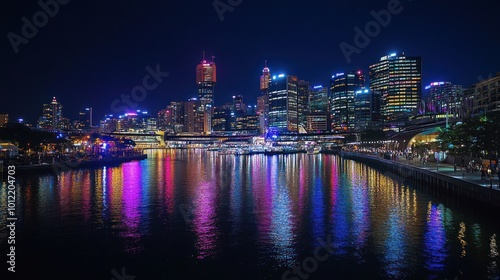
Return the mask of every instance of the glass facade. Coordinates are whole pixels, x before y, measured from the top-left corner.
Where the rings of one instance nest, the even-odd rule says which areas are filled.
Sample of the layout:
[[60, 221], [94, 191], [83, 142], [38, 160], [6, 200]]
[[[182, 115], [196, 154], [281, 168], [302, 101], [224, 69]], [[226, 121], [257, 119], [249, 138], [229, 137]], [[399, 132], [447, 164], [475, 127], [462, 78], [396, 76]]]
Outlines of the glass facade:
[[397, 118], [401, 116], [408, 116], [416, 113], [421, 97], [421, 57], [407, 57], [402, 53], [398, 54], [394, 53], [389, 55], [382, 57], [379, 62], [370, 66], [370, 90], [380, 92], [381, 96], [381, 115], [384, 120], [389, 120]]
[[269, 85], [269, 127], [279, 131], [294, 132], [298, 132], [298, 77], [282, 74], [278, 76], [273, 76], [272, 80]]
[[355, 92], [362, 89], [364, 87], [365, 79], [363, 74], [359, 71], [352, 71], [348, 73], [338, 73], [332, 76], [330, 87], [330, 111], [332, 123], [331, 130], [339, 132], [352, 131], [355, 127], [355, 117], [354, 113], [355, 99]]

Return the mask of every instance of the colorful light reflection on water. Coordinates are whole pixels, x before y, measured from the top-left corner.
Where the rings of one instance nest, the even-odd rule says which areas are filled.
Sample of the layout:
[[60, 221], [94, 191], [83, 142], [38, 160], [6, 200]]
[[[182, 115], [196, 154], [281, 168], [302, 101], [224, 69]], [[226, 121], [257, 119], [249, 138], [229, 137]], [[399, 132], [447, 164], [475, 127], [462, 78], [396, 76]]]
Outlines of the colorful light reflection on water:
[[[56, 176], [52, 174], [19, 177], [19, 242], [20, 262], [25, 261], [48, 273], [48, 259], [56, 260], [62, 267], [85, 268], [86, 276], [96, 279], [112, 279], [109, 270], [125, 266], [143, 280], [159, 275], [187, 279], [208, 275], [221, 279], [280, 279], [285, 271], [313, 254], [318, 238], [331, 239], [334, 251], [327, 261], [320, 263], [318, 270], [310, 273], [311, 279], [341, 278], [449, 278], [474, 276], [494, 279], [498, 274], [498, 233], [500, 229], [496, 219], [454, 208], [417, 190], [406, 182], [400, 182], [383, 173], [361, 164], [330, 155], [242, 156], [222, 155], [202, 150], [152, 151], [146, 161], [124, 163], [119, 167], [66, 171]], [[4, 183], [0, 197], [0, 218], [5, 219], [6, 187]], [[6, 232], [6, 226], [0, 225], [1, 232]], [[7, 248], [3, 239], [1, 249]]]

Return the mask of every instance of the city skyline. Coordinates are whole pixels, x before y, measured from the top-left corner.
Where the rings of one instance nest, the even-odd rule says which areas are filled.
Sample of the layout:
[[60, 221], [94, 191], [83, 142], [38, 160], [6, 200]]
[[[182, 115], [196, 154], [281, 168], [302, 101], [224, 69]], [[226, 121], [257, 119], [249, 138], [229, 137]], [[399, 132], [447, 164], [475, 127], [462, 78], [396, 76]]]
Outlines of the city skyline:
[[[285, 73], [309, 81], [314, 85], [327, 84], [331, 74], [360, 69], [366, 76], [370, 65], [378, 61], [379, 57], [392, 52], [405, 52], [408, 56], [422, 56], [422, 82], [425, 86], [431, 82], [443, 80], [468, 87], [472, 84], [499, 72], [500, 58], [494, 55], [495, 46], [499, 39], [492, 34], [498, 20], [484, 2], [455, 4], [451, 6], [441, 3], [400, 1], [402, 12], [391, 16], [391, 21], [380, 29], [376, 36], [370, 36], [368, 45], [351, 55], [348, 63], [339, 45], [344, 42], [355, 47], [356, 27], [362, 30], [375, 19], [373, 14], [385, 10], [391, 1], [363, 2], [338, 4], [324, 3], [306, 3], [299, 1], [267, 4], [260, 15], [256, 16], [260, 5], [244, 1], [231, 12], [226, 12], [222, 22], [211, 2], [198, 5], [149, 3], [142, 6], [122, 5], [117, 16], [113, 14], [116, 5], [101, 3], [92, 10], [69, 1], [59, 5], [58, 13], [47, 22], [29, 42], [18, 46], [19, 53], [15, 53], [9, 38], [5, 36], [2, 44], [5, 75], [0, 90], [6, 94], [6, 100], [0, 107], [0, 112], [8, 113], [12, 121], [20, 117], [34, 124], [40, 112], [39, 105], [55, 95], [64, 105], [69, 118], [75, 119], [79, 111], [92, 106], [96, 118], [111, 112], [111, 104], [123, 93], [129, 93], [148, 74], [147, 67], [170, 73], [136, 107], [156, 113], [172, 101], [198, 97], [193, 69], [201, 60], [203, 50], [210, 56], [214, 54], [219, 76], [215, 92], [216, 103], [220, 104], [234, 95], [242, 95], [254, 105], [259, 92], [259, 79], [265, 59], [272, 73]], [[11, 12], [5, 19], [6, 24], [0, 29], [4, 35], [22, 33], [23, 17], [31, 20], [34, 13], [41, 9], [36, 3], [26, 4], [9, 3]], [[289, 38], [292, 33], [304, 38], [291, 45], [278, 46], [279, 41]], [[141, 24], [132, 15], [135, 10], [142, 14], [151, 13], [149, 20]], [[323, 22], [333, 8], [343, 9], [345, 13]], [[471, 11], [472, 17], [468, 21], [450, 15], [458, 14], [463, 10]], [[284, 4], [292, 14], [291, 18], [275, 14]], [[197, 28], [199, 22], [206, 22], [206, 33]], [[95, 21], [78, 23], [91, 14]], [[167, 5], [169, 9], [156, 10], [156, 5]], [[478, 38], [473, 44], [466, 39], [473, 35]], [[282, 33], [276, 26], [286, 27]], [[106, 25], [110, 19], [118, 22]], [[433, 18], [429, 23], [423, 18]], [[315, 12], [308, 16], [306, 11]], [[268, 20], [261, 23], [262, 17]]]

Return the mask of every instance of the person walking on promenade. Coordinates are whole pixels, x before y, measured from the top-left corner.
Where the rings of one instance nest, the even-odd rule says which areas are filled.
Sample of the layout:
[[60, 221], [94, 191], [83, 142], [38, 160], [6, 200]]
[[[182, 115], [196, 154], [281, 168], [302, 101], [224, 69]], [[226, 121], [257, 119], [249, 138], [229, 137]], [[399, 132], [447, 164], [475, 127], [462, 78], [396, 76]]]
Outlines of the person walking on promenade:
[[483, 165], [481, 171], [481, 179], [485, 179], [486, 175], [486, 169]]

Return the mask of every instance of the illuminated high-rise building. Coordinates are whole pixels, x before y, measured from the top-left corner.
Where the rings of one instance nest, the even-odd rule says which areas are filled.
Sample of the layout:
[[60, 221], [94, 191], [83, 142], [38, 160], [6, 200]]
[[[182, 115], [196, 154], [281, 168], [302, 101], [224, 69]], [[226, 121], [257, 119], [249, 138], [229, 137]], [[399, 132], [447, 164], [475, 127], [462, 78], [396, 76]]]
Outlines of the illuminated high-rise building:
[[260, 88], [261, 92], [263, 95], [267, 95], [268, 93], [269, 87], [269, 83], [271, 79], [270, 73], [270, 69], [267, 66], [267, 59], [265, 62], [265, 66], [263, 69], [262, 74], [260, 78]]
[[309, 99], [311, 92], [311, 88], [310, 83], [309, 81], [299, 80], [298, 83], [298, 124], [304, 128], [307, 127], [307, 116], [309, 113]]
[[353, 71], [346, 73], [338, 73], [332, 76], [330, 84], [330, 102], [331, 126], [331, 130], [338, 132], [352, 131], [355, 127], [355, 93], [364, 87], [365, 79], [361, 71]]
[[213, 112], [212, 111], [214, 104], [214, 89], [216, 82], [216, 66], [214, 62], [213, 63], [214, 56], [212, 56], [212, 61], [208, 62], [205, 58], [205, 54], [203, 52], [203, 60], [197, 65], [196, 70], [196, 82], [198, 86], [198, 93], [200, 106], [199, 110], [204, 112], [203, 122], [202, 126], [203, 126], [202, 132], [206, 134], [211, 133], [212, 127], [211, 120]]
[[429, 112], [436, 114], [445, 114], [451, 117], [459, 117], [462, 111], [462, 85], [454, 85], [449, 82], [433, 82], [425, 87], [424, 93], [425, 109], [425, 113]]
[[39, 118], [38, 125], [39, 128], [50, 129], [58, 129], [62, 128], [62, 105], [57, 101], [54, 96], [50, 104], [43, 104], [42, 110], [43, 110], [42, 116]]
[[404, 118], [416, 113], [421, 97], [421, 57], [408, 57], [403, 53], [393, 53], [388, 55], [381, 57], [379, 62], [370, 65], [370, 90], [380, 92], [381, 98], [381, 111], [382, 119], [386, 121], [394, 120], [400, 118]]
[[269, 84], [269, 128], [284, 132], [298, 132], [298, 115], [297, 100], [298, 80], [296, 76], [282, 74], [274, 76]]

